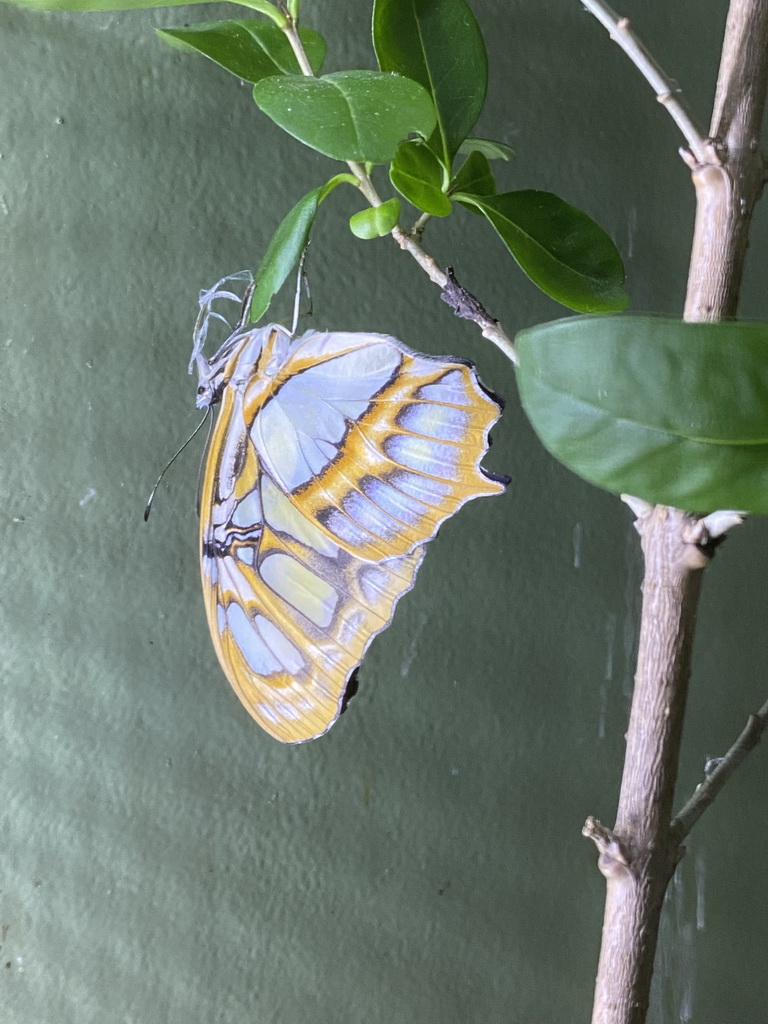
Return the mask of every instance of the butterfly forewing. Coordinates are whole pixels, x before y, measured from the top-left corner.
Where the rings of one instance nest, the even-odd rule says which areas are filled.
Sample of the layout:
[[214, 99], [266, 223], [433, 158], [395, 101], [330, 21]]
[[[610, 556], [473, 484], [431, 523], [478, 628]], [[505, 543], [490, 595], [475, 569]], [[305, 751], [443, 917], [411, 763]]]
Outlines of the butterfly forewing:
[[274, 326], [245, 332], [225, 342], [225, 357], [198, 361], [202, 392], [222, 402], [207, 460], [202, 495], [201, 530], [202, 577], [208, 621], [221, 666], [247, 710], [271, 735], [285, 742], [301, 742], [323, 734], [339, 716], [350, 677], [373, 637], [390, 623], [397, 600], [412, 587], [427, 542], [442, 522], [470, 498], [503, 491], [505, 483], [480, 469], [490, 427], [500, 414], [499, 405], [483, 389], [469, 363], [419, 355], [389, 336], [311, 332], [291, 342], [285, 330]]

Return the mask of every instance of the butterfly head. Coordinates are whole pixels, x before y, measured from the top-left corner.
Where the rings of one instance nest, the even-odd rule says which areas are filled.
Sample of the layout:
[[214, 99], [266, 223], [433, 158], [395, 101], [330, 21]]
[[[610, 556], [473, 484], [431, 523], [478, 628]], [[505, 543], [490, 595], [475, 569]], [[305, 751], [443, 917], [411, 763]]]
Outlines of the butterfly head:
[[196, 394], [196, 407], [200, 409], [205, 408], [209, 408], [220, 401], [224, 385], [223, 381], [217, 381], [213, 379], [211, 366], [203, 358], [202, 362], [204, 365], [198, 367], [200, 379]]

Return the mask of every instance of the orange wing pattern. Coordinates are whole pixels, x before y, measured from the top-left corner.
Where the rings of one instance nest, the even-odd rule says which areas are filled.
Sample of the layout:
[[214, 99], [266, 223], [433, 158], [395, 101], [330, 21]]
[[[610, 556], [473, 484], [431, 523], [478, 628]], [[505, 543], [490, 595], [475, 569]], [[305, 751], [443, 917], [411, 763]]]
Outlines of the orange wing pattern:
[[[234, 331], [210, 362], [202, 354], [208, 320], [199, 320], [193, 359], [199, 374], [198, 406], [222, 402], [206, 461], [201, 504], [201, 568], [206, 611], [213, 641], [223, 670], [245, 707], [266, 731], [283, 742], [298, 743], [324, 734], [340, 715], [350, 678], [374, 636], [390, 624], [397, 600], [412, 587], [427, 543], [442, 523], [472, 497], [503, 492], [507, 482], [481, 469], [489, 429], [501, 413], [499, 405], [481, 386], [470, 364], [417, 354], [391, 336], [312, 331], [295, 340], [280, 326]], [[219, 285], [200, 299], [208, 316], [212, 300], [225, 294]]]

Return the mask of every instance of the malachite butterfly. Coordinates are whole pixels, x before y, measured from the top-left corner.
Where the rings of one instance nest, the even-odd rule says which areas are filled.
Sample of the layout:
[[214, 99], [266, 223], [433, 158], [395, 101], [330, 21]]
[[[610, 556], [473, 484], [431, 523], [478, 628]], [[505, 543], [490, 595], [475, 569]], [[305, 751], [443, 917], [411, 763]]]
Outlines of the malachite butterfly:
[[212, 306], [218, 299], [240, 300], [227, 285], [252, 279], [241, 271], [202, 293], [190, 369], [198, 372], [197, 406], [220, 404], [205, 463], [201, 493], [200, 526], [201, 572], [205, 606], [213, 644], [225, 674], [247, 711], [273, 738], [296, 744], [325, 734], [343, 710], [351, 679], [373, 637], [390, 625], [397, 600], [412, 588], [425, 548], [443, 521], [474, 497], [502, 493], [509, 480], [481, 469], [490, 429], [501, 413], [500, 403], [482, 387], [471, 363], [416, 353], [395, 338], [378, 334], [311, 331], [296, 337], [277, 323], [258, 328], [241, 322], [209, 360], [203, 351], [211, 320], [225, 320]]

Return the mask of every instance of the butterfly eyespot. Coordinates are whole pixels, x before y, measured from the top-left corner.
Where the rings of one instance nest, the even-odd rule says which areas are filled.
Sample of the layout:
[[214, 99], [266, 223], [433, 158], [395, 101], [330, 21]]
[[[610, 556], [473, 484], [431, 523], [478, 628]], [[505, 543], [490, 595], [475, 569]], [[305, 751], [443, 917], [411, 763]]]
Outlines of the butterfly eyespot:
[[504, 492], [508, 479], [485, 472], [479, 464], [488, 447], [488, 432], [502, 410], [466, 362], [420, 355], [392, 337], [362, 333], [310, 332], [295, 340], [276, 325], [232, 335], [211, 359], [198, 358], [198, 404], [221, 400], [203, 475], [200, 523], [201, 572], [205, 606], [213, 644], [223, 670], [244, 707], [269, 734], [283, 742], [298, 743], [323, 735], [336, 721], [353, 692], [358, 667], [372, 639], [390, 624], [398, 600], [412, 588], [427, 544], [443, 522], [471, 498]]

